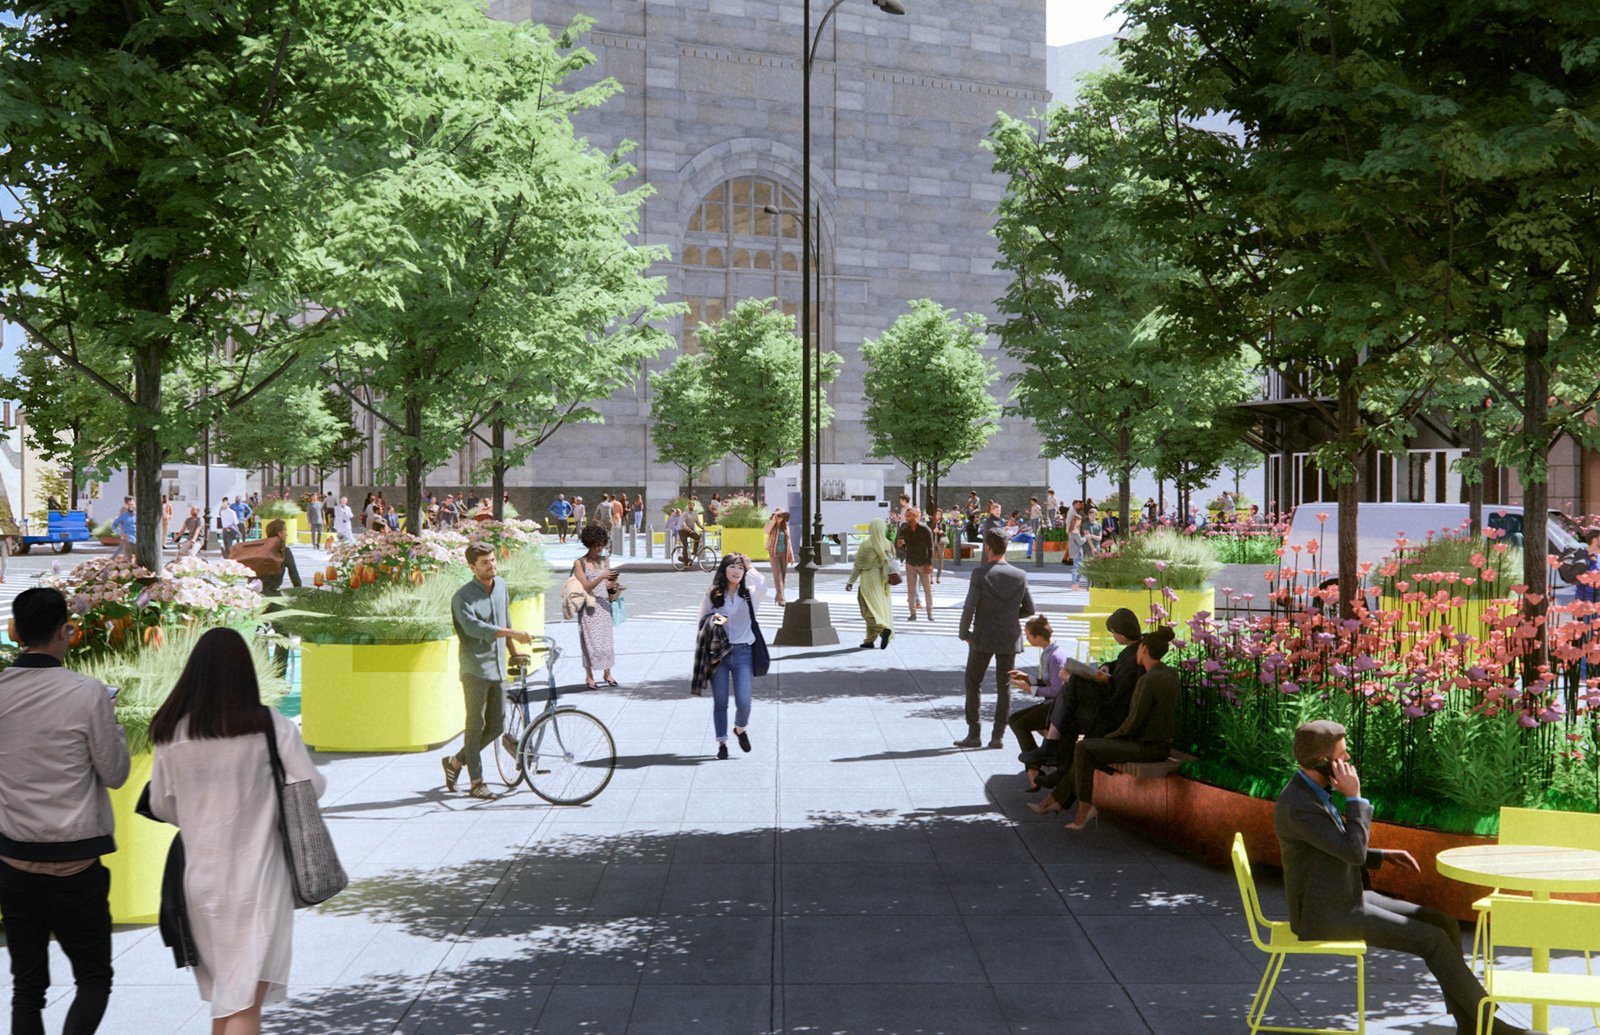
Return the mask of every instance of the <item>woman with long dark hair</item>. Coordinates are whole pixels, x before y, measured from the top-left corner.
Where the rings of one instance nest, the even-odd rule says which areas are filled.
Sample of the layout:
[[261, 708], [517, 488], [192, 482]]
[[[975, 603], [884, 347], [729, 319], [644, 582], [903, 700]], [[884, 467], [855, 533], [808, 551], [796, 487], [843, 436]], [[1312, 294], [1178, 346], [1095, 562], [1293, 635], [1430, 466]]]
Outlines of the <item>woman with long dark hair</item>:
[[752, 686], [754, 675], [753, 651], [757, 630], [755, 614], [765, 589], [764, 579], [747, 556], [736, 552], [723, 557], [714, 575], [711, 587], [700, 604], [699, 623], [709, 621], [723, 626], [728, 642], [729, 652], [715, 666], [710, 676], [714, 705], [714, 728], [718, 745], [717, 758], [728, 759], [728, 708], [730, 691], [735, 702], [733, 732], [744, 752], [753, 750], [747, 729], [752, 706]]
[[267, 737], [274, 739], [288, 782], [310, 781], [320, 797], [326, 781], [314, 765], [295, 725], [261, 703], [253, 658], [243, 637], [233, 629], [215, 628], [200, 636], [173, 691], [151, 721], [150, 734], [155, 747], [150, 793], [151, 812], [181, 829], [185, 848], [184, 892], [198, 958], [195, 973], [201, 996], [211, 1004], [213, 1035], [256, 1035], [260, 1030], [262, 1005], [284, 1000], [291, 964], [293, 901], [283, 842], [278, 827], [279, 808]]

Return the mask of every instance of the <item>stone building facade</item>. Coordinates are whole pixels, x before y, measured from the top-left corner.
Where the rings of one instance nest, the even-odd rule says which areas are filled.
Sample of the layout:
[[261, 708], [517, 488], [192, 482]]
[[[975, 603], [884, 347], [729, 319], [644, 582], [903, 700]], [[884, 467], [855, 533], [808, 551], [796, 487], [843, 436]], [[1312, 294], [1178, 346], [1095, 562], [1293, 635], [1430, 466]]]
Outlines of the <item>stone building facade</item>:
[[[821, 446], [825, 461], [854, 462], [868, 458], [859, 345], [887, 328], [911, 299], [928, 297], [959, 311], [992, 315], [1006, 278], [994, 270], [993, 214], [1004, 186], [982, 144], [999, 110], [1021, 115], [1046, 108], [1045, 0], [906, 0], [907, 16], [888, 16], [866, 0], [846, 0], [825, 29], [813, 78], [813, 197], [820, 224], [820, 339], [844, 358], [842, 374], [829, 393], [837, 417]], [[798, 210], [801, 181], [801, 3], [743, 0], [494, 0], [492, 17], [564, 26], [580, 12], [596, 22], [582, 40], [598, 59], [585, 76], [614, 78], [624, 91], [577, 126], [597, 146], [636, 143], [630, 159], [654, 192], [642, 215], [642, 241], [668, 246], [672, 261], [657, 270], [691, 312], [676, 330], [680, 347], [693, 348], [696, 322], [717, 319], [740, 298], [777, 296], [795, 313], [801, 294], [798, 225], [794, 218], [767, 215], [764, 206]], [[536, 500], [560, 487], [600, 485], [645, 493], [656, 506], [676, 489], [682, 472], [654, 461], [646, 369], [635, 387], [602, 403], [603, 423], [563, 428], [507, 481]], [[983, 454], [945, 480], [948, 486], [1042, 487], [1047, 469], [1031, 424], [1008, 417]], [[467, 482], [478, 456], [471, 448], [429, 479], [441, 491]], [[347, 486], [369, 485], [383, 446], [375, 431], [372, 446], [345, 472]], [[748, 485], [748, 473], [730, 458], [697, 480], [708, 487]], [[675, 350], [648, 365], [652, 371], [671, 363]], [[815, 0], [814, 21], [828, 4]]]

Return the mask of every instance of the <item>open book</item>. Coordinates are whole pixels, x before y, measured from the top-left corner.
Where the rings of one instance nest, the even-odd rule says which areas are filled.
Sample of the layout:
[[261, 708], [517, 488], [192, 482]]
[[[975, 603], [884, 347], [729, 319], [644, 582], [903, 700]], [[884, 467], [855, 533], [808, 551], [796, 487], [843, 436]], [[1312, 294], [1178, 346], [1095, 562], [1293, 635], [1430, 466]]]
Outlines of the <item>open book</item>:
[[1062, 664], [1063, 671], [1069, 675], [1083, 676], [1089, 678], [1097, 678], [1100, 673], [1100, 667], [1070, 657]]

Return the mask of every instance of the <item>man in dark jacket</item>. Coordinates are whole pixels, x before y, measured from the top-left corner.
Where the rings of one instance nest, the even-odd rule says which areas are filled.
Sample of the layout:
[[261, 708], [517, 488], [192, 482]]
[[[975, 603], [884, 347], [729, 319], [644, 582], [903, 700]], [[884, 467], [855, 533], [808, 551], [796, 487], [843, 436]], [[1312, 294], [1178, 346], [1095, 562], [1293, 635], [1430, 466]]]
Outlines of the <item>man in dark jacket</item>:
[[[1479, 1003], [1487, 994], [1462, 957], [1460, 927], [1455, 919], [1437, 911], [1368, 890], [1366, 871], [1388, 863], [1418, 872], [1418, 863], [1407, 851], [1371, 849], [1368, 842], [1373, 808], [1361, 795], [1360, 778], [1350, 762], [1342, 724], [1323, 720], [1303, 724], [1295, 733], [1293, 751], [1299, 769], [1280, 794], [1275, 808], [1275, 827], [1280, 844], [1291, 929], [1302, 938], [1320, 940], [1362, 939], [1371, 947], [1389, 949], [1421, 957], [1440, 986], [1459, 1033], [1473, 1033]], [[1495, 1018], [1493, 1035], [1514, 1035], [1524, 1031]], [[1330, 791], [1344, 796], [1343, 812], [1335, 806]]]
[[967, 737], [954, 743], [958, 747], [980, 747], [980, 697], [982, 680], [992, 658], [996, 670], [997, 702], [990, 748], [1002, 747], [1009, 711], [1010, 676], [1021, 640], [1021, 620], [1035, 613], [1024, 570], [1006, 562], [1007, 538], [1001, 533], [991, 532], [984, 537], [985, 559], [972, 574], [959, 625], [959, 636], [969, 647], [965, 678]]

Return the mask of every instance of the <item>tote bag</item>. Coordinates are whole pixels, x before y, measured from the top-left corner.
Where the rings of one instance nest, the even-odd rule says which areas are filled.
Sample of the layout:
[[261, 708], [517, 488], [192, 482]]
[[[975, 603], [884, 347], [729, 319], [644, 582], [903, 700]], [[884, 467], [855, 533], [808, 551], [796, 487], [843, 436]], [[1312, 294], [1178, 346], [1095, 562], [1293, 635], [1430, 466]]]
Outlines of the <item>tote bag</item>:
[[275, 730], [265, 732], [268, 743], [275, 787], [280, 807], [278, 823], [290, 876], [292, 894], [297, 907], [315, 905], [332, 897], [347, 886], [348, 880], [322, 816], [311, 781], [286, 782], [285, 772], [277, 748]]

